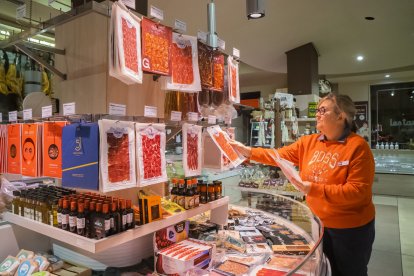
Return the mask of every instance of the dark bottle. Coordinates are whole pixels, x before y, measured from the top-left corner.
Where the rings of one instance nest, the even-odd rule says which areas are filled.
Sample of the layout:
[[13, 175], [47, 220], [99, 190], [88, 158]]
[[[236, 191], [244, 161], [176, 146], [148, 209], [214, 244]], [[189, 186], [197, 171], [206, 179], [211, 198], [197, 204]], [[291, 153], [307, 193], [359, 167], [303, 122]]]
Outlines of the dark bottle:
[[105, 222], [104, 218], [102, 214], [102, 203], [98, 202], [97, 204], [96, 202], [96, 211], [92, 217], [93, 224], [94, 230], [93, 235], [96, 239], [100, 239], [105, 237]]
[[192, 209], [194, 206], [194, 200], [193, 196], [194, 196], [192, 185], [192, 179], [188, 179], [187, 181], [187, 185], [185, 193], [185, 201], [184, 208], [187, 210]]
[[215, 187], [214, 183], [210, 183], [208, 186], [207, 190], [208, 192], [208, 202], [214, 201], [216, 199], [215, 196]]
[[119, 232], [120, 222], [120, 216], [117, 209], [117, 204], [116, 202], [112, 202], [111, 205], [111, 214], [110, 220], [111, 234], [115, 234]]
[[13, 191], [13, 195], [14, 197], [12, 201], [12, 207], [11, 212], [17, 215], [19, 215], [20, 211], [20, 207], [21, 203], [20, 198], [21, 193], [18, 191]]
[[175, 178], [172, 179], [173, 188], [171, 190], [171, 201], [175, 203], [177, 203], [178, 186], [178, 180]]
[[77, 225], [76, 223], [77, 217], [77, 205], [76, 201], [72, 201], [70, 205], [69, 222], [69, 231], [75, 233], [76, 233], [76, 229]]
[[78, 235], [80, 235], [84, 236], [86, 232], [86, 222], [84, 210], [84, 203], [78, 203], [78, 211], [76, 221], [76, 231]]
[[61, 215], [61, 225], [63, 230], [69, 230], [69, 204], [68, 200], [63, 200], [62, 210]]
[[109, 204], [105, 203], [104, 203], [102, 207], [102, 215], [104, 219], [104, 226], [105, 236], [109, 236], [110, 234], [111, 227], [110, 226], [110, 219], [111, 217], [109, 213]]
[[85, 225], [84, 236], [89, 237], [90, 229], [90, 201], [87, 199], [85, 199], [84, 203], [84, 207]]
[[177, 195], [177, 204], [184, 208], [185, 206], [185, 190], [184, 183], [185, 185], [184, 179], [179, 179], [179, 187]]
[[208, 202], [208, 199], [207, 186], [206, 182], [202, 182], [204, 183], [200, 184], [201, 188], [200, 189], [200, 203], [204, 204]]
[[127, 230], [127, 216], [128, 214], [126, 210], [126, 203], [124, 199], [122, 199], [120, 200], [121, 204], [120, 210], [121, 220], [121, 230], [122, 232]]
[[63, 204], [63, 200], [61, 197], [58, 201], [57, 217], [58, 225], [57, 227], [60, 228], [62, 228], [62, 214]]
[[133, 229], [135, 226], [134, 212], [132, 208], [132, 204], [131, 200], [126, 200], [126, 204], [127, 220], [127, 229]]
[[49, 216], [49, 223], [51, 226], [58, 227], [57, 213], [58, 207], [58, 199], [53, 197], [50, 199]]
[[199, 190], [197, 186], [197, 180], [195, 177], [193, 180], [193, 187], [194, 207], [198, 207], [200, 202], [200, 197]]
[[89, 226], [88, 237], [93, 238], [95, 238], [95, 231], [94, 224], [93, 220], [96, 214], [96, 203], [95, 201], [91, 201], [90, 203], [89, 218], [88, 217], [89, 222]]
[[222, 196], [222, 182], [220, 181], [215, 181], [212, 183], [214, 183], [215, 199], [220, 199]]

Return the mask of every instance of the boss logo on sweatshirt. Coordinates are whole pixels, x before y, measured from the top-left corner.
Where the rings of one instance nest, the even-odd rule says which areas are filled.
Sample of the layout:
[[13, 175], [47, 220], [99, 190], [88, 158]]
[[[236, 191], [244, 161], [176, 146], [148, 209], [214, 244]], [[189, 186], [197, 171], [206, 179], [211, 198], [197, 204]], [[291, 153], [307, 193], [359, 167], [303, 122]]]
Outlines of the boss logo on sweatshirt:
[[309, 165], [313, 164], [314, 163], [323, 163], [328, 164], [331, 169], [335, 168], [336, 164], [337, 164], [339, 155], [338, 153], [334, 153], [322, 151], [315, 151], [311, 159], [308, 164]]

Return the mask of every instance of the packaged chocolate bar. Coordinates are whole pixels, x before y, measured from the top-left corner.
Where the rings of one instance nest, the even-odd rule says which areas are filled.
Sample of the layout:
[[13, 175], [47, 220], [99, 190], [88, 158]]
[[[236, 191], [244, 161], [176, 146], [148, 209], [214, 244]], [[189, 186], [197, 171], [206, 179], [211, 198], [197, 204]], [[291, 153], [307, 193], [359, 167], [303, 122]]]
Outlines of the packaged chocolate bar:
[[0, 275], [13, 275], [17, 269], [20, 263], [18, 258], [12, 256], [8, 256], [1, 264], [0, 262]]
[[260, 243], [255, 244], [246, 244], [246, 254], [252, 255], [263, 254], [272, 254], [272, 250], [267, 243]]
[[308, 245], [274, 245], [273, 244], [272, 249], [275, 254], [290, 255], [307, 255], [311, 249], [312, 248]]
[[255, 243], [266, 243], [266, 239], [263, 235], [259, 235], [257, 236], [246, 236], [242, 237], [242, 238], [245, 243], [250, 243], [248, 244]]
[[36, 255], [33, 259], [36, 263], [37, 262], [39, 267], [39, 271], [43, 271], [47, 270], [50, 264], [45, 257]]
[[[250, 274], [250, 275], [265, 276], [282, 276], [287, 275], [289, 271], [285, 269], [277, 269], [265, 266], [259, 266], [255, 268], [254, 269]], [[303, 276], [306, 275], [299, 272], [295, 272], [297, 273], [293, 273], [292, 276]]]
[[263, 262], [263, 256], [256, 256], [241, 254], [229, 254], [224, 257], [223, 261], [225, 260], [229, 260], [231, 261], [240, 263], [245, 264], [249, 266], [252, 266]]
[[16, 272], [15, 276], [24, 276], [31, 275], [34, 273], [39, 271], [38, 263], [32, 260], [27, 259], [20, 263], [20, 264]]
[[216, 266], [214, 270], [219, 272], [223, 272], [227, 275], [237, 276], [246, 275], [247, 275], [250, 269], [251, 268], [247, 265], [242, 263], [229, 260], [227, 260]]
[[34, 257], [34, 252], [27, 250], [21, 249], [23, 250], [20, 250], [16, 257], [19, 261], [22, 261], [26, 259], [30, 259]]
[[229, 249], [233, 249], [241, 253], [244, 253], [246, 250], [246, 244], [242, 241], [244, 240], [237, 239], [231, 236], [227, 236], [225, 240], [224, 241], [224, 246]]

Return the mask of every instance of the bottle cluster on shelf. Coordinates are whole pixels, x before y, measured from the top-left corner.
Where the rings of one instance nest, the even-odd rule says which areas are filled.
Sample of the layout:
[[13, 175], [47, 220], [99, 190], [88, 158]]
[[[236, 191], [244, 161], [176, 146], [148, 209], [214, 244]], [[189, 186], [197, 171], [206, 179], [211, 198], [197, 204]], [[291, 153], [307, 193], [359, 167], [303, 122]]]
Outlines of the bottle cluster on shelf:
[[222, 181], [214, 181], [208, 185], [206, 181], [200, 180], [195, 179], [197, 178], [181, 179], [173, 178], [171, 182], [173, 186], [171, 190], [171, 201], [179, 205], [185, 209], [188, 210], [199, 206], [200, 203], [203, 204], [222, 198]]
[[61, 187], [42, 185], [36, 188], [13, 192], [14, 198], [12, 202], [12, 213], [65, 230], [90, 238], [99, 239], [128, 230], [135, 227], [134, 213], [131, 200], [96, 194], [90, 192], [82, 193], [78, 193], [74, 190]]
[[397, 143], [396, 141], [394, 145], [391, 141], [390, 143], [386, 142], [384, 145], [384, 142], [379, 143], [378, 141], [375, 147], [377, 149], [382, 149], [391, 150], [395, 150], [393, 149], [398, 150], [399, 148], [399, 146], [398, 141]]

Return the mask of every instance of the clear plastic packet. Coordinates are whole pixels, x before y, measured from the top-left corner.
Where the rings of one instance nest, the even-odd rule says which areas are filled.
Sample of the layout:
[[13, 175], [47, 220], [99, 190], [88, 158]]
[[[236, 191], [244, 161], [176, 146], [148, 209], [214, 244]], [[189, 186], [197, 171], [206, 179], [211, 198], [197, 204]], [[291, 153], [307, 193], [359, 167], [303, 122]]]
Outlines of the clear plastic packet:
[[106, 192], [136, 187], [135, 142], [135, 128], [133, 122], [119, 121], [103, 119], [99, 121], [100, 141], [100, 164], [101, 186], [102, 192]]
[[138, 186], [142, 187], [149, 185], [167, 181], [166, 162], [165, 157], [166, 137], [164, 124], [156, 124], [136, 123], [136, 151], [138, 166]]
[[207, 130], [212, 139], [217, 146], [222, 152], [230, 161], [234, 167], [236, 167], [242, 163], [245, 159], [242, 155], [237, 152], [229, 143], [229, 139], [230, 139], [227, 133], [222, 130], [217, 124], [216, 126], [208, 127]]
[[201, 90], [201, 86], [200, 75], [198, 67], [198, 56], [197, 37], [189, 36], [173, 33], [172, 39], [171, 56], [171, 77], [165, 77], [164, 80], [163, 89], [168, 90], [173, 90], [185, 92], [196, 92]]
[[172, 32], [171, 28], [155, 22], [147, 18], [143, 17], [142, 22], [142, 66], [144, 71], [157, 74], [164, 75], [171, 75], [171, 52]]
[[[298, 172], [294, 166], [291, 162], [285, 159], [281, 158], [277, 151], [274, 148], [273, 151], [276, 154], [272, 157], [276, 163], [280, 168], [284, 174], [295, 188], [299, 190], [300, 191], [302, 191], [302, 189], [296, 185], [295, 186], [295, 182], [302, 182], [302, 180]], [[293, 179], [296, 181], [291, 181]]]
[[224, 68], [225, 70], [224, 61], [224, 55], [216, 50], [213, 55], [213, 83], [212, 90], [216, 91], [223, 92], [224, 88]]
[[200, 42], [198, 42], [198, 52], [199, 66], [199, 70], [202, 88], [206, 89], [210, 89], [213, 85], [213, 49], [210, 47]]
[[196, 176], [201, 175], [202, 163], [202, 127], [197, 125], [189, 124], [185, 123], [182, 128], [183, 138], [183, 165], [185, 176], [186, 177]]
[[141, 19], [129, 12], [122, 2], [115, 2], [112, 6], [109, 37], [109, 75], [118, 79], [127, 84], [142, 83], [142, 79], [143, 75], [142, 71], [141, 54]]
[[228, 82], [229, 100], [233, 103], [240, 103], [240, 99], [239, 78], [239, 72], [238, 61], [234, 60], [232, 56], [228, 56], [227, 62], [228, 64]]

